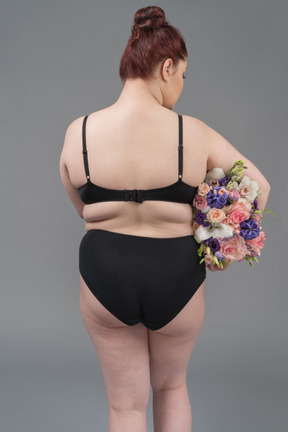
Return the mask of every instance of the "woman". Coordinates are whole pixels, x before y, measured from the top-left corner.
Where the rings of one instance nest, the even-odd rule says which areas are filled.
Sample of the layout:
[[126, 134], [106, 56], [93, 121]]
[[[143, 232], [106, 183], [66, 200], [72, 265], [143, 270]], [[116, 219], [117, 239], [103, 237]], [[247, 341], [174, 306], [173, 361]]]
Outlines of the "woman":
[[[259, 208], [265, 208], [270, 188], [269, 183], [255, 166], [218, 133], [198, 119], [172, 111], [182, 91], [184, 75], [187, 65], [187, 53], [185, 43], [179, 31], [168, 23], [163, 9], [150, 5], [135, 12], [131, 36], [121, 59], [120, 74], [124, 87], [117, 101], [107, 108], [79, 118], [72, 122], [67, 129], [60, 161], [60, 173], [65, 190], [79, 214], [85, 221], [86, 232], [80, 246], [80, 309], [82, 318], [97, 353], [104, 377], [109, 407], [109, 432], [147, 432], [146, 413], [151, 384], [153, 392], [154, 431], [159, 432], [191, 431], [192, 417], [186, 382], [187, 367], [192, 350], [204, 320], [205, 310], [204, 290], [206, 267], [197, 254], [198, 245], [193, 237], [192, 216], [192, 202], [197, 186], [204, 180], [207, 170], [220, 166], [226, 171], [236, 160], [244, 159], [248, 168], [246, 173], [258, 182], [264, 192], [259, 201]], [[219, 268], [208, 265], [208, 270], [215, 271]]]

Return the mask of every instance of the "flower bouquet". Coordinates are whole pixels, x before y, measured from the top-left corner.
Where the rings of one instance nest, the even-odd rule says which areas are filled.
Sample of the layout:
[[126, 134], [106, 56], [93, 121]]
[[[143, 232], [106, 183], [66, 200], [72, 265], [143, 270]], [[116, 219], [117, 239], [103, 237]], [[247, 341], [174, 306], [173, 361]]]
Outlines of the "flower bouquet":
[[263, 192], [259, 187], [257, 183], [244, 174], [242, 179], [243, 170], [247, 168], [244, 161], [238, 160], [225, 174], [222, 168], [215, 168], [207, 173], [204, 181], [198, 187], [197, 192], [192, 202], [194, 238], [200, 245], [198, 255], [203, 257], [200, 263], [204, 261], [206, 265], [215, 264], [222, 269], [225, 264], [246, 259], [253, 268], [253, 260], [258, 262], [257, 257], [261, 255], [260, 251], [264, 246], [263, 242], [266, 235], [260, 223], [263, 217], [263, 212], [272, 213], [269, 209], [259, 210], [257, 204], [257, 199]]

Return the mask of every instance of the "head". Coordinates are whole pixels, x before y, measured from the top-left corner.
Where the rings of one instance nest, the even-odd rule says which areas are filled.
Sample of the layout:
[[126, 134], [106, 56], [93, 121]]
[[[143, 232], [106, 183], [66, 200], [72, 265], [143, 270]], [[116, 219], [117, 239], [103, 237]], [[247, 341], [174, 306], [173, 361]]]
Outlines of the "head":
[[121, 79], [124, 84], [129, 80], [140, 79], [148, 83], [150, 82], [157, 83], [162, 94], [163, 106], [172, 109], [180, 95], [183, 88], [183, 75], [186, 69], [188, 56], [184, 40], [178, 29], [170, 25], [166, 19], [165, 12], [160, 7], [154, 6], [148, 6], [137, 11], [134, 16], [134, 22], [131, 31], [131, 35], [121, 58], [119, 72]]

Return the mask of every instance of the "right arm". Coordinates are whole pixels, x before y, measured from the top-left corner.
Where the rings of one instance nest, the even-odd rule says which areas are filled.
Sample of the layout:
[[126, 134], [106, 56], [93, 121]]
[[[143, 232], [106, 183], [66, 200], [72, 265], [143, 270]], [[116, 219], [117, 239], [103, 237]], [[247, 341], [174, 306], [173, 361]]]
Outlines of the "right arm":
[[220, 134], [199, 119], [195, 119], [200, 130], [201, 140], [203, 137], [203, 143], [207, 151], [207, 170], [209, 171], [216, 167], [221, 167], [225, 172], [230, 169], [236, 160], [244, 160], [248, 169], [244, 169], [243, 174], [248, 176], [251, 180], [256, 181], [263, 192], [261, 196], [257, 200], [258, 208], [263, 210], [265, 207], [267, 202], [271, 187], [268, 181], [255, 165], [235, 148]]

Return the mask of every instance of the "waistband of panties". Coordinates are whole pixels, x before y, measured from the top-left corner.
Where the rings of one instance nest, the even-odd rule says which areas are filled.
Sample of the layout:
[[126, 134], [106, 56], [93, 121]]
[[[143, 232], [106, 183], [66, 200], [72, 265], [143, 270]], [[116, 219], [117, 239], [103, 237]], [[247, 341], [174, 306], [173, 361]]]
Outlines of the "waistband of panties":
[[178, 240], [192, 238], [196, 241], [193, 234], [181, 236], [173, 237], [159, 237], [143, 236], [125, 233], [121, 233], [107, 230], [99, 229], [92, 229], [87, 231], [85, 235], [86, 235], [90, 233], [97, 233], [109, 236], [118, 236], [133, 238], [138, 239], [159, 240]]

